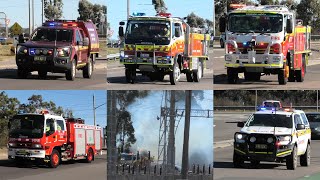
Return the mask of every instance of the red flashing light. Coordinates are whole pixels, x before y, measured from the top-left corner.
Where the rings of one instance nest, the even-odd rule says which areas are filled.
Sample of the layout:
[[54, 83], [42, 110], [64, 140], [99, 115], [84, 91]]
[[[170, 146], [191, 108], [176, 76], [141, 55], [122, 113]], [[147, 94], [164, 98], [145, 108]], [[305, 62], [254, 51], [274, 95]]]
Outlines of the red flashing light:
[[43, 110], [39, 113], [42, 114], [49, 114], [49, 111], [47, 110]]
[[172, 14], [170, 13], [164, 13], [163, 12], [159, 13], [159, 16], [162, 17], [171, 17]]

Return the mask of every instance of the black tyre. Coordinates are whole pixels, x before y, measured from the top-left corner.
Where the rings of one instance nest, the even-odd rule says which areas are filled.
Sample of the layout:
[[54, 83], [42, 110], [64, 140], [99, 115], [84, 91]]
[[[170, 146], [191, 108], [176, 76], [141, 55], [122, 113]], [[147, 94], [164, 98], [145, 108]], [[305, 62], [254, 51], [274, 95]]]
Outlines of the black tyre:
[[292, 151], [290, 155], [286, 158], [286, 165], [287, 169], [291, 170], [295, 170], [297, 167], [297, 153], [296, 146], [294, 146]]
[[127, 83], [135, 84], [133, 83], [135, 83], [136, 73], [136, 69], [132, 68], [126, 68], [125, 71], [126, 79]]
[[234, 151], [233, 156], [233, 164], [235, 168], [239, 168], [243, 166], [242, 165], [244, 164], [244, 162], [243, 158]]
[[295, 71], [293, 70], [289, 70], [289, 73], [288, 82], [295, 82]]
[[49, 167], [53, 168], [57, 168], [60, 164], [61, 161], [60, 154], [56, 149], [53, 149], [52, 153], [50, 157]]
[[220, 40], [220, 47], [223, 48], [224, 48], [225, 44], [224, 46], [224, 42], [221, 38]]
[[250, 81], [259, 81], [261, 77], [261, 73], [251, 72], [245, 72], [244, 74], [245, 80]]
[[47, 71], [44, 71], [40, 70], [39, 72], [38, 70], [38, 75], [40, 79], [46, 79], [47, 77]]
[[305, 154], [304, 153], [301, 157], [300, 155], [300, 165], [303, 166], [310, 166], [311, 152], [310, 144], [308, 144], [307, 147]]
[[287, 78], [285, 76], [285, 70], [284, 69], [280, 69], [278, 75], [278, 81], [280, 85], [284, 85], [287, 84]]
[[88, 59], [88, 63], [86, 65], [83, 70], [83, 78], [88, 78], [89, 80], [92, 76], [93, 68], [93, 60], [90, 56], [90, 59]]
[[203, 65], [201, 61], [199, 61], [198, 65], [197, 70], [193, 70], [193, 81], [196, 82], [200, 82], [200, 81], [203, 76]]
[[17, 72], [17, 74], [18, 78], [22, 79], [26, 79], [29, 73], [29, 72], [22, 68], [18, 67]]
[[71, 69], [67, 70], [66, 74], [65, 72], [66, 78], [67, 80], [74, 81], [76, 74], [76, 62], [75, 62], [76, 60], [74, 59], [72, 60]]
[[88, 153], [85, 160], [86, 163], [91, 163], [94, 159], [94, 154], [91, 148], [88, 150]]
[[296, 78], [297, 82], [303, 82], [304, 80], [305, 74], [306, 64], [305, 60], [305, 56], [303, 56], [302, 59], [302, 65], [301, 70], [297, 70], [295, 71], [296, 73]]
[[232, 68], [228, 68], [227, 71], [227, 76], [229, 85], [230, 84], [235, 84], [237, 83], [239, 78], [238, 79], [238, 74], [237, 70]]
[[261, 161], [255, 160], [251, 160], [250, 163], [252, 167], [257, 168], [259, 166], [260, 162]]
[[193, 80], [192, 71], [191, 73], [187, 72], [186, 74], [187, 82], [193, 82]]
[[175, 62], [173, 67], [173, 71], [170, 72], [170, 81], [171, 85], [175, 85], [178, 84], [181, 74], [179, 66], [177, 62]]

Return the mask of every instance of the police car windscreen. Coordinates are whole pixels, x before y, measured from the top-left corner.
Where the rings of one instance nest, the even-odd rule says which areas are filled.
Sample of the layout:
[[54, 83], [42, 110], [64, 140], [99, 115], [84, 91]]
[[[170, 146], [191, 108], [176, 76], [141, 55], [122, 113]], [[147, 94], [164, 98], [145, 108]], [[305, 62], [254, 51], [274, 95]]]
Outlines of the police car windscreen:
[[279, 127], [292, 128], [292, 117], [287, 115], [279, 114], [254, 114], [251, 120], [249, 121], [247, 126], [257, 126], [274, 127]]
[[232, 32], [245, 33], [277, 33], [282, 31], [283, 27], [283, 16], [279, 14], [255, 14], [237, 13], [233, 13], [235, 14], [230, 14], [228, 24], [228, 30]]
[[33, 35], [31, 39], [33, 41], [48, 41], [53, 42], [51, 41], [66, 42], [72, 42], [73, 33], [72, 30], [60, 29], [55, 29], [39, 28], [41, 29], [37, 29], [37, 30]]
[[43, 136], [44, 128], [44, 117], [41, 115], [16, 115], [18, 116], [14, 116], [9, 122], [10, 122], [9, 137], [12, 138], [40, 138]]
[[168, 45], [170, 42], [171, 31], [170, 22], [166, 21], [129, 21], [127, 26], [126, 33], [126, 43], [128, 44], [141, 43], [150, 43], [158, 45], [164, 44], [162, 45]]
[[307, 117], [309, 122], [320, 122], [320, 114], [306, 114]]

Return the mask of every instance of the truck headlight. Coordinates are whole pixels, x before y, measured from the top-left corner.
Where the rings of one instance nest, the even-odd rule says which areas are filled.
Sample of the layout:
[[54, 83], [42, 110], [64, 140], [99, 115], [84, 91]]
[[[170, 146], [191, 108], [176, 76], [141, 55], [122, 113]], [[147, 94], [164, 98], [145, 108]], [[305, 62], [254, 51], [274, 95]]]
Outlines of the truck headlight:
[[40, 144], [33, 144], [32, 147], [35, 148], [40, 148], [38, 149], [42, 148], [42, 145]]
[[275, 140], [271, 137], [269, 137], [267, 140], [268, 143], [271, 143]]
[[66, 48], [57, 48], [57, 56], [60, 57], [69, 57], [70, 55], [71, 50], [70, 49], [69, 47], [64, 47]]
[[16, 143], [8, 143], [8, 146], [9, 148], [16, 147]]
[[245, 143], [245, 140], [247, 135], [245, 134], [240, 133], [236, 133], [235, 136], [235, 141], [239, 143]]
[[28, 52], [28, 48], [24, 46], [20, 45], [18, 45], [17, 48], [16, 53], [19, 54], [27, 54]]

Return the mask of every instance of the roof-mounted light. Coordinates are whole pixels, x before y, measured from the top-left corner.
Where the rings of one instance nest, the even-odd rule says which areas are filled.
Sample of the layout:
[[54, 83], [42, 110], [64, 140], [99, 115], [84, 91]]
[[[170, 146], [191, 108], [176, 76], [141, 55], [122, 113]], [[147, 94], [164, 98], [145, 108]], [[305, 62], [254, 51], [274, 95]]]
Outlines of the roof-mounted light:
[[170, 13], [164, 13], [162, 12], [158, 14], [160, 17], [169, 17], [167, 18], [171, 17], [172, 14]]
[[131, 15], [134, 16], [146, 16], [146, 13], [139, 12], [135, 12]]

